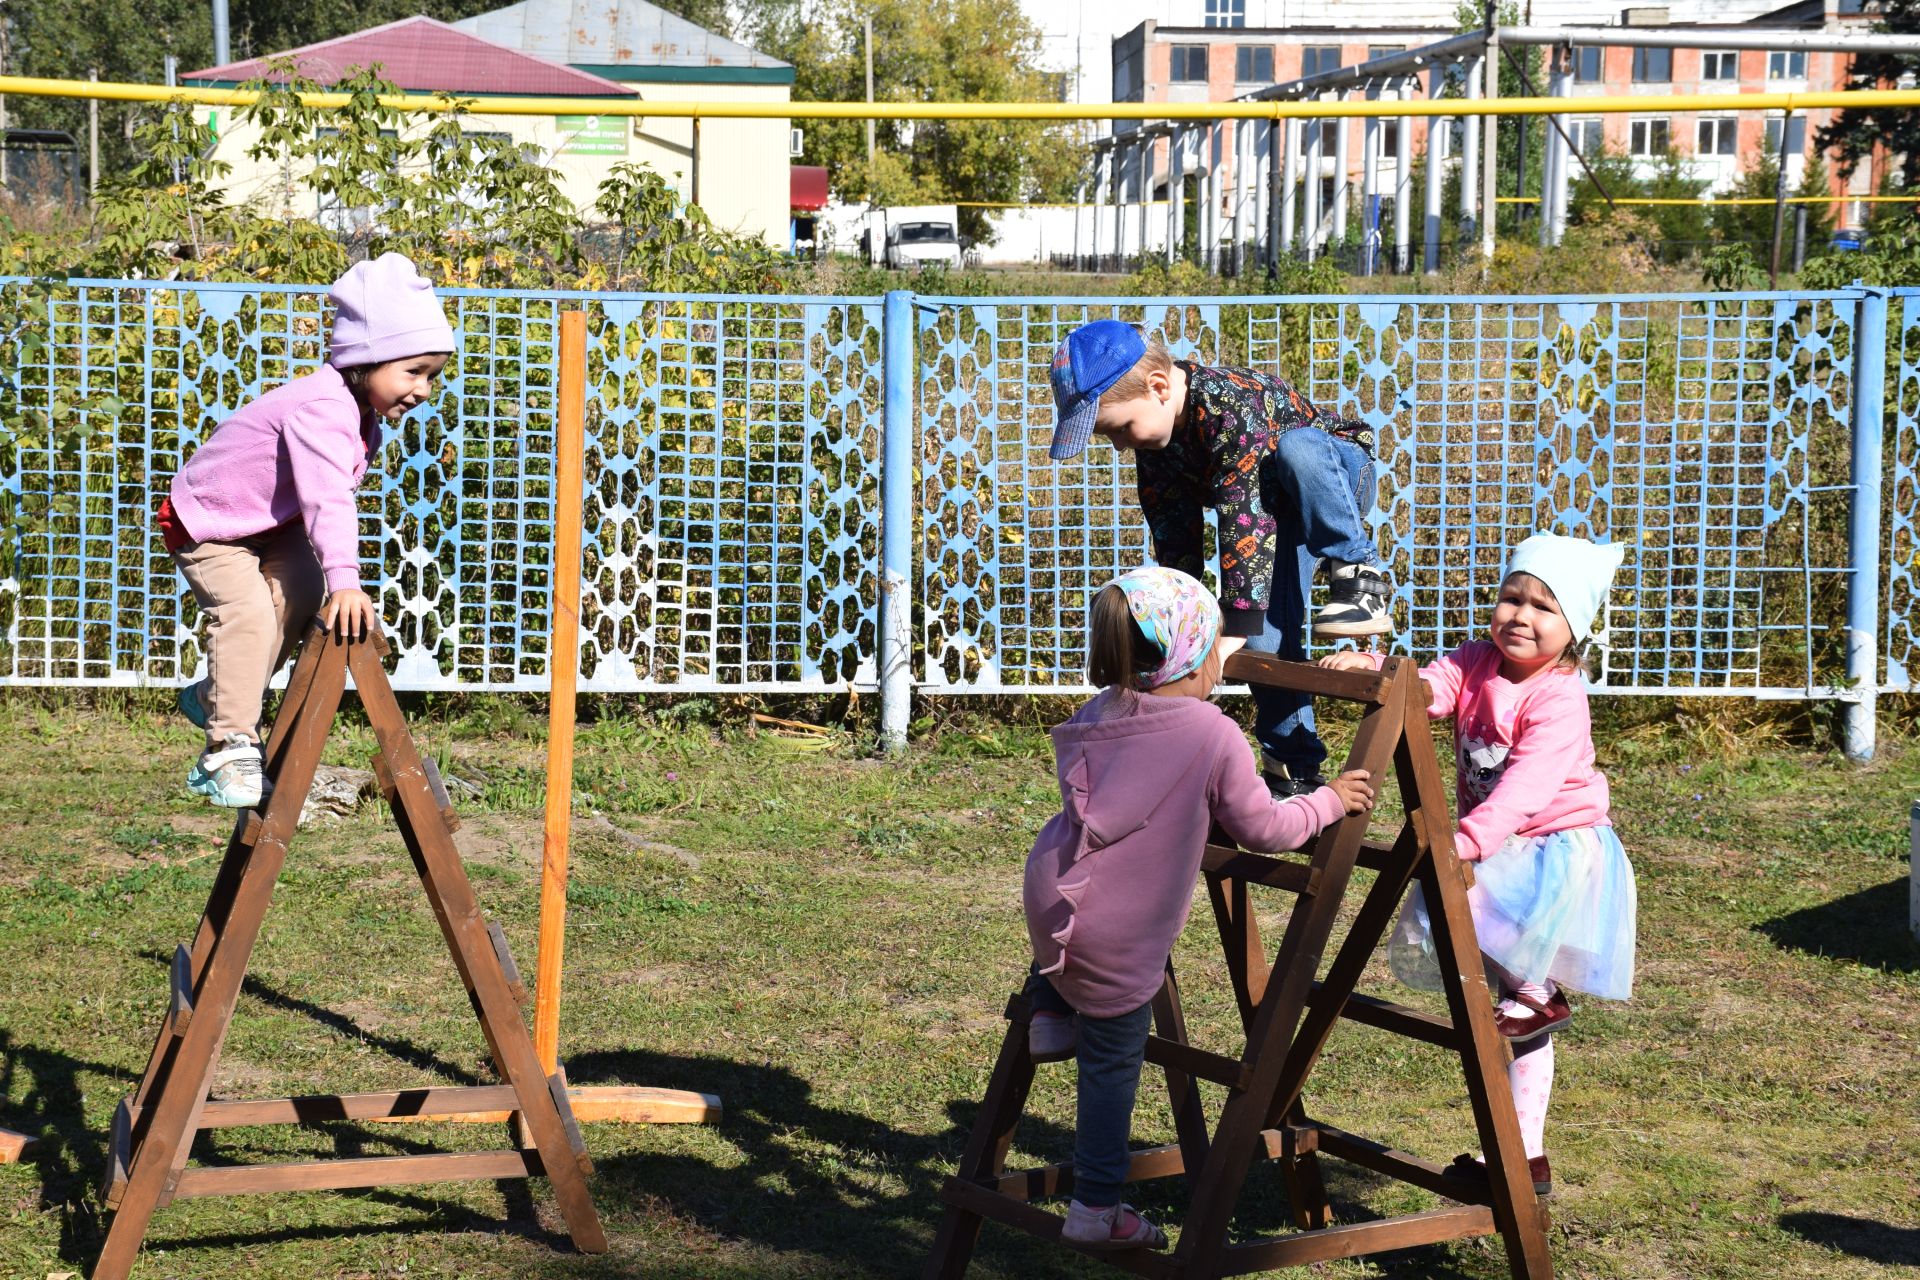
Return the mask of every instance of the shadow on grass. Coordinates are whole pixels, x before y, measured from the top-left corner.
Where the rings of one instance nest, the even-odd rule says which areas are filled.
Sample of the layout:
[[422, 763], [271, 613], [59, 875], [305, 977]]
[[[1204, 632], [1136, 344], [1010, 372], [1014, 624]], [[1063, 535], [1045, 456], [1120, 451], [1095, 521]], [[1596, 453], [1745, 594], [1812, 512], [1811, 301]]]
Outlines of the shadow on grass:
[[[472, 1086], [481, 1082], [470, 1069], [457, 1065], [410, 1041], [367, 1030], [347, 1016], [303, 998], [284, 992], [249, 973], [243, 980], [242, 993], [276, 1009], [301, 1015], [320, 1025], [385, 1054], [399, 1062], [456, 1084]], [[172, 954], [149, 949], [141, 952], [141, 956], [164, 968], [171, 966]]]
[[1849, 961], [1891, 973], [1920, 973], [1920, 943], [1911, 934], [1909, 924], [1909, 880], [1904, 877], [1824, 904], [1795, 911], [1758, 924], [1753, 927], [1780, 947], [1823, 957]]
[[1920, 1229], [1897, 1227], [1876, 1220], [1829, 1213], [1804, 1212], [1783, 1214], [1779, 1220], [1782, 1228], [1811, 1242], [1863, 1260], [1885, 1265], [1920, 1265]]
[[[723, 1166], [684, 1152], [631, 1151], [597, 1160], [596, 1197], [604, 1208], [615, 1202], [664, 1202], [716, 1235], [744, 1239], [770, 1250], [812, 1253], [836, 1275], [917, 1276], [942, 1213], [939, 1188], [954, 1170], [979, 1107], [975, 1100], [951, 1100], [944, 1106], [948, 1127], [936, 1135], [905, 1131], [853, 1111], [820, 1104], [810, 1081], [780, 1066], [622, 1050], [569, 1056], [566, 1069], [572, 1085], [645, 1085], [717, 1093], [725, 1106], [717, 1135], [740, 1152], [741, 1162]], [[974, 1257], [986, 1271], [1026, 1278], [1111, 1274], [1067, 1251], [988, 1223]], [[1254, 1169], [1234, 1224], [1237, 1233], [1248, 1235], [1288, 1231], [1290, 1220], [1277, 1164]], [[1379, 1216], [1365, 1205], [1387, 1181], [1366, 1170], [1329, 1161], [1326, 1184], [1338, 1221], [1355, 1222]], [[1129, 1186], [1126, 1199], [1163, 1224], [1176, 1225], [1190, 1207], [1184, 1178]], [[1378, 1256], [1387, 1271], [1453, 1280], [1487, 1275], [1485, 1269], [1457, 1269], [1447, 1250], [1426, 1248]], [[1019, 1150], [1043, 1160], [1070, 1159], [1073, 1132], [1050, 1119], [1027, 1115], [1016, 1132]], [[1142, 1082], [1141, 1111], [1165, 1106], [1151, 1070]]]
[[[90, 1132], [85, 1123], [82, 1075], [122, 1081], [129, 1092], [134, 1087], [119, 1067], [76, 1058], [59, 1051], [15, 1042], [8, 1031], [0, 1028], [0, 1125], [39, 1139], [23, 1160], [35, 1168], [41, 1180], [41, 1204], [61, 1211], [60, 1257], [75, 1262], [91, 1258], [103, 1237], [90, 1189], [97, 1185], [105, 1169], [107, 1134]], [[19, 1091], [23, 1095], [19, 1103], [7, 1101]]]

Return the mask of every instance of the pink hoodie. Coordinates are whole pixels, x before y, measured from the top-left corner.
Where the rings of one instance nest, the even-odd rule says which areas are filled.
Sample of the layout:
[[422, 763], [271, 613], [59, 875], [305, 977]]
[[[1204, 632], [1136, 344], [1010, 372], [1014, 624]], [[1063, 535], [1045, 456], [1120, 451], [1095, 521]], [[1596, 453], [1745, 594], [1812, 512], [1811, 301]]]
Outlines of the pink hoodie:
[[[1578, 672], [1553, 667], [1517, 684], [1501, 675], [1502, 656], [1492, 641], [1475, 640], [1421, 668], [1421, 676], [1431, 690], [1430, 719], [1454, 717], [1459, 825], [1455, 840], [1459, 854], [1476, 861], [1495, 854], [1510, 836], [1536, 837], [1579, 828], [1611, 825], [1609, 783], [1595, 765], [1588, 696]], [[1363, 653], [1377, 670], [1383, 663], [1382, 654]]]
[[238, 541], [300, 517], [324, 572], [328, 592], [359, 587], [358, 513], [354, 493], [381, 441], [381, 424], [360, 407], [337, 369], [325, 365], [246, 404], [215, 429], [172, 480], [170, 496], [174, 514], [194, 541]]
[[1209, 830], [1216, 822], [1239, 844], [1255, 852], [1294, 848], [1344, 815], [1344, 807], [1331, 787], [1282, 802], [1274, 800], [1256, 772], [1252, 751], [1238, 724], [1210, 702], [1190, 697], [1141, 695], [1109, 688], [1052, 731], [1064, 809], [1041, 830], [1025, 868], [1024, 900], [1033, 955], [1062, 997], [1080, 1013], [1094, 1017], [1116, 1017], [1146, 1004], [1159, 989], [1172, 946], [1187, 918]]

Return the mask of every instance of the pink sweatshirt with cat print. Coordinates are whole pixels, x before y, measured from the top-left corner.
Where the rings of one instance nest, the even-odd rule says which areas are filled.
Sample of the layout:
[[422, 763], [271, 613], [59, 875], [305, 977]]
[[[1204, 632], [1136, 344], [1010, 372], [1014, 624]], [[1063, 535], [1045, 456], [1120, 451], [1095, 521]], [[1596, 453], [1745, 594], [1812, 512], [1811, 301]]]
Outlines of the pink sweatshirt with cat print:
[[1343, 816], [1344, 806], [1331, 787], [1279, 802], [1257, 775], [1251, 748], [1239, 725], [1211, 703], [1191, 697], [1145, 695], [1109, 688], [1052, 731], [1064, 809], [1042, 829], [1025, 867], [1024, 902], [1034, 958], [1060, 995], [1080, 1013], [1094, 1017], [1118, 1017], [1147, 1003], [1159, 989], [1172, 946], [1187, 918], [1208, 834], [1216, 822], [1241, 846], [1257, 852], [1294, 848]]
[[[1502, 656], [1493, 642], [1477, 639], [1421, 668], [1421, 676], [1431, 689], [1430, 718], [1454, 717], [1459, 828], [1454, 841], [1461, 856], [1476, 860], [1492, 855], [1512, 836], [1537, 837], [1579, 828], [1611, 825], [1609, 785], [1595, 765], [1587, 692], [1578, 672], [1553, 667], [1517, 684], [1501, 675]], [[1379, 669], [1382, 654], [1361, 654]]]

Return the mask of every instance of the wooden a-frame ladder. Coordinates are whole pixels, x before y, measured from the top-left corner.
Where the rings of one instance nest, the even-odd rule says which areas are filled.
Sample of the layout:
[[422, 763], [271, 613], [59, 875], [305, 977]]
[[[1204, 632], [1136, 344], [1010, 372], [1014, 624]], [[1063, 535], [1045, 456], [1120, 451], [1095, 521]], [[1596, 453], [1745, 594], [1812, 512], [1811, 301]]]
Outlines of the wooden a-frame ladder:
[[[1338, 672], [1242, 652], [1226, 665], [1229, 677], [1365, 706], [1347, 765], [1384, 780], [1390, 764], [1397, 774], [1406, 822], [1390, 846], [1366, 841], [1367, 816], [1351, 816], [1319, 835], [1304, 862], [1210, 843], [1202, 866], [1245, 1033], [1244, 1052], [1229, 1057], [1189, 1044], [1172, 967], [1153, 1005], [1155, 1028], [1145, 1058], [1164, 1070], [1178, 1142], [1133, 1152], [1128, 1182], [1186, 1174], [1191, 1202], [1171, 1254], [1138, 1249], [1094, 1255], [1138, 1276], [1192, 1278], [1237, 1275], [1493, 1233], [1501, 1235], [1515, 1280], [1548, 1280], [1547, 1213], [1534, 1194], [1508, 1085], [1509, 1050], [1496, 1028], [1467, 899], [1471, 876], [1454, 852], [1452, 820], [1425, 713], [1429, 696], [1413, 661], [1389, 657], [1379, 673]], [[1440, 1166], [1307, 1117], [1302, 1093], [1337, 1019], [1344, 1018], [1448, 1049], [1458, 1054], [1488, 1173], [1484, 1180], [1453, 1176]], [[1008, 1031], [958, 1170], [943, 1186], [944, 1213], [923, 1276], [956, 1280], [964, 1274], [985, 1218], [1058, 1242], [1063, 1220], [1032, 1202], [1071, 1193], [1071, 1164], [1010, 1171], [1004, 1165], [1035, 1074], [1027, 1047], [1028, 999], [1016, 993], [1007, 1007]], [[1441, 1018], [1355, 992], [1355, 984], [1414, 882], [1424, 888], [1450, 1016]], [[1439, 1194], [1453, 1205], [1394, 1218], [1334, 1225], [1318, 1166], [1321, 1153]], [[1279, 1160], [1297, 1232], [1230, 1242], [1229, 1228], [1252, 1162]], [[1278, 889], [1298, 896], [1270, 968], [1250, 902], [1253, 885]], [[1378, 873], [1322, 980], [1315, 980], [1356, 865]], [[1195, 1079], [1210, 1081], [1228, 1090], [1217, 1124], [1209, 1135]]]
[[[560, 1076], [543, 1074], [520, 1010], [528, 998], [500, 928], [483, 917], [451, 835], [458, 824], [434, 764], [419, 755], [381, 662], [387, 646], [376, 633], [361, 641], [339, 640], [314, 623], [308, 631], [265, 745], [263, 763], [273, 789], [260, 810], [241, 810], [192, 945], [176, 948], [171, 971], [171, 1000], [138, 1092], [120, 1103], [114, 1120], [104, 1198], [113, 1214], [94, 1280], [124, 1280], [132, 1269], [154, 1211], [177, 1198], [533, 1176], [548, 1176], [575, 1247], [602, 1253], [608, 1246], [586, 1182], [592, 1168]], [[378, 744], [374, 768], [469, 996], [502, 1084], [258, 1100], [210, 1099], [208, 1090], [253, 950], [350, 671]], [[513, 1149], [218, 1167], [187, 1167], [195, 1134], [230, 1126], [422, 1117], [493, 1110], [512, 1112], [517, 1122]]]

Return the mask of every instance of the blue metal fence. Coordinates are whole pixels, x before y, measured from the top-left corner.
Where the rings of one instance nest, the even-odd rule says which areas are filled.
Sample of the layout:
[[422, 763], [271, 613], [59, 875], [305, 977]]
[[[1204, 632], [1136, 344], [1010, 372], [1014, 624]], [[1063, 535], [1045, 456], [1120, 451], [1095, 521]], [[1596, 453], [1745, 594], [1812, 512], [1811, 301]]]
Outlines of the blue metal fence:
[[[396, 683], [409, 688], [536, 689], [544, 687], [557, 312], [578, 306], [590, 317], [582, 684], [594, 690], [813, 690], [878, 684], [902, 732], [906, 690], [1053, 692], [1078, 690], [1085, 598], [1121, 564], [1148, 554], [1127, 464], [1101, 445], [1065, 467], [1048, 463], [1050, 353], [1067, 328], [1108, 315], [1157, 329], [1179, 356], [1283, 371], [1322, 405], [1375, 426], [1382, 480], [1370, 521], [1397, 585], [1398, 648], [1429, 655], [1474, 634], [1510, 544], [1534, 529], [1557, 529], [1629, 544], [1594, 679], [1603, 691], [1847, 699], [1870, 725], [1872, 693], [1910, 685], [1920, 393], [1920, 294], [1855, 289], [1815, 294], [1566, 297], [990, 298], [699, 297], [446, 290], [462, 345], [438, 397], [406, 419], [369, 473], [361, 506], [366, 567], [400, 654]], [[157, 541], [150, 512], [180, 461], [233, 408], [323, 359], [324, 290], [249, 285], [6, 280], [0, 293], [0, 682], [163, 685], [188, 678], [200, 663], [192, 602]], [[1895, 349], [1892, 423], [1881, 384], [1887, 346]], [[1887, 485], [1879, 477], [1883, 425], [1894, 445]]]

